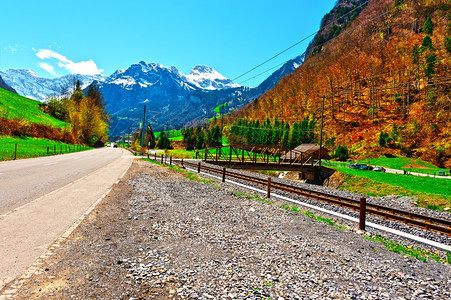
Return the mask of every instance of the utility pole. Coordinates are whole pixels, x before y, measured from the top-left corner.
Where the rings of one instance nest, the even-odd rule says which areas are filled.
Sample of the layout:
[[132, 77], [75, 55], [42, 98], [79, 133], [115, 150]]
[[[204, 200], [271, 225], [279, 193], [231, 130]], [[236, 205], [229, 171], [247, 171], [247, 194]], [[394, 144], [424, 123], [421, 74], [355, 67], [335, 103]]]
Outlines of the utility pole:
[[224, 126], [223, 123], [223, 115], [224, 117], [223, 110], [222, 111], [223, 107], [222, 105], [220, 108], [221, 123], [221, 128], [222, 130]]
[[319, 165], [321, 168], [321, 162], [322, 144], [323, 128], [324, 112], [324, 108], [325, 96], [323, 96], [322, 99], [322, 109], [320, 131], [320, 141], [319, 158]]
[[141, 142], [141, 148], [145, 147], [144, 146], [145, 133], [146, 129], [145, 127], [146, 121], [145, 112], [146, 114], [146, 108], [144, 104], [143, 111], [143, 116], [142, 125]]

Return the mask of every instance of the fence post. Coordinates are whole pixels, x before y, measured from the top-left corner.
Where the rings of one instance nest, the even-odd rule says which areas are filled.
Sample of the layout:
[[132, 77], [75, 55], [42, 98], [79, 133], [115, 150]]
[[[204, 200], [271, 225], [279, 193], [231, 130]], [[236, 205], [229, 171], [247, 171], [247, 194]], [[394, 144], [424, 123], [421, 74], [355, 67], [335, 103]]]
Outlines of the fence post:
[[184, 167], [184, 162], [182, 157], [181, 162], [181, 166]]
[[18, 146], [16, 142], [15, 144], [15, 149], [14, 160], [16, 160], [17, 156], [17, 146]]
[[47, 147], [47, 155], [49, 155], [49, 147]]
[[271, 186], [271, 177], [268, 177], [267, 188], [267, 198], [270, 198]]
[[161, 155], [161, 162], [163, 165], [163, 155]]
[[365, 229], [366, 211], [366, 198], [360, 198], [360, 212], [359, 225], [359, 229], [364, 231]]
[[223, 184], [225, 182], [226, 174], [226, 169], [227, 168], [223, 167], [222, 180]]
[[157, 158], [156, 150], [154, 154], [155, 160], [156, 162]]
[[172, 156], [170, 156], [170, 165], [172, 165]]
[[198, 173], [200, 173], [201, 168], [201, 164], [199, 161], [198, 166]]

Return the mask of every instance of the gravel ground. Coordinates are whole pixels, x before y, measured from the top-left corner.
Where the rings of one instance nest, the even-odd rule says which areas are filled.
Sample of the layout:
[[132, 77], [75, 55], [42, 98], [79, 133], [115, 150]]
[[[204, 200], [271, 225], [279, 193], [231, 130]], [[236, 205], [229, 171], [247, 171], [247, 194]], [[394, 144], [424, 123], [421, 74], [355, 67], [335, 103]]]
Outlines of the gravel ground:
[[[394, 195], [387, 197], [369, 197], [365, 195], [344, 191], [323, 186], [308, 184], [298, 181], [280, 179], [273, 176], [272, 181], [288, 184], [306, 189], [354, 199], [358, 200], [362, 197], [366, 197], [368, 203], [378, 204], [387, 207], [395, 208], [433, 217], [451, 220], [449, 213], [445, 212], [430, 210], [412, 205], [413, 200], [408, 197], [398, 197]], [[401, 223], [384, 219], [367, 214], [367, 221], [375, 223], [434, 241], [447, 245], [451, 245], [451, 237], [431, 231], [427, 231], [417, 228], [405, 225]], [[277, 194], [336, 212], [351, 216], [358, 219], [360, 214], [354, 211], [308, 198], [303, 197], [280, 191], [273, 191]], [[230, 170], [234, 172], [265, 179], [269, 176], [258, 173], [239, 170]], [[265, 190], [266, 188], [260, 185], [253, 184], [245, 181], [241, 181], [235, 178], [231, 178], [231, 180], [261, 189]], [[380, 234], [380, 231], [368, 228], [368, 232]], [[390, 237], [404, 242], [409, 240], [404, 240], [391, 234]], [[343, 221], [345, 224], [356, 227], [355, 223]], [[210, 167], [218, 168], [216, 165], [202, 163]], [[219, 176], [217, 173], [212, 175]]]
[[[22, 278], [15, 298], [78, 299], [98, 298], [107, 299], [270, 299], [386, 299], [390, 298], [409, 299], [428, 298], [451, 299], [451, 267], [431, 261], [426, 263], [388, 251], [381, 243], [372, 242], [349, 230], [341, 230], [292, 211], [285, 210], [276, 205], [236, 196], [231, 185], [218, 183], [208, 184], [191, 181], [166, 168], [136, 160], [127, 175], [60, 247], [54, 250], [54, 254], [41, 261], [38, 272], [29, 278]], [[12, 286], [19, 285], [17, 280]]]

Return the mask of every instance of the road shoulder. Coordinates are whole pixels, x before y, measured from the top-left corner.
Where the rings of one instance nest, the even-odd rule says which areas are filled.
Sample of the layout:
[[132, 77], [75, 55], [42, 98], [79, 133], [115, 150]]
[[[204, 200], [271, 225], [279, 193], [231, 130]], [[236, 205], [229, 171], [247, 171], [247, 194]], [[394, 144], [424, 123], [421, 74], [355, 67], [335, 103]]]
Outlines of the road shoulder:
[[[123, 150], [123, 155], [113, 162], [64, 187], [41, 197], [1, 217], [0, 222], [0, 256], [2, 260], [0, 267], [0, 291], [9, 282], [22, 274], [40, 257], [51, 255], [47, 250], [50, 245], [62, 237], [67, 235], [93, 207], [111, 188], [114, 183], [125, 174], [132, 162], [132, 156], [128, 152]], [[3, 293], [8, 294], [6, 288]], [[31, 273], [35, 269], [31, 268]]]

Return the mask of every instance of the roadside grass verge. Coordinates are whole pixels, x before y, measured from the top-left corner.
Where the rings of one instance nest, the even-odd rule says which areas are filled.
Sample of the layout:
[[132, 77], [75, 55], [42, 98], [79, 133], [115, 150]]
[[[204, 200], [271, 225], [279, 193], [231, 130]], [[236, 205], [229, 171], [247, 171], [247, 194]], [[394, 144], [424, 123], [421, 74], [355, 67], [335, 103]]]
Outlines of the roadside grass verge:
[[364, 238], [370, 240], [377, 242], [383, 243], [385, 247], [389, 250], [393, 252], [398, 253], [404, 256], [409, 256], [414, 257], [421, 261], [426, 262], [430, 259], [434, 260], [440, 263], [451, 264], [451, 251], [446, 251], [445, 255], [440, 255], [438, 251], [433, 252], [417, 247], [408, 246], [402, 243], [398, 243], [391, 240], [385, 238], [379, 235], [371, 235], [373, 236], [368, 235]]
[[172, 156], [176, 158], [184, 158], [191, 159], [195, 157], [194, 152], [195, 151], [189, 150], [176, 149], [172, 150], [167, 150], [167, 153], [171, 156]]
[[377, 197], [392, 195], [396, 195], [414, 197], [418, 199], [417, 205], [433, 209], [441, 209], [451, 206], [451, 181], [446, 179], [408, 175], [395, 174], [358, 170], [341, 167], [332, 167], [344, 174], [344, 180], [339, 189], [355, 192]]
[[[36, 138], [26, 137], [22, 138], [18, 137], [0, 136], [0, 161], [13, 160], [15, 151], [15, 144], [17, 144], [17, 159], [38, 157], [64, 153], [75, 152], [92, 149], [93, 148], [82, 145], [74, 145], [51, 140], [40, 138]], [[49, 154], [47, 154], [47, 146], [49, 149]]]

